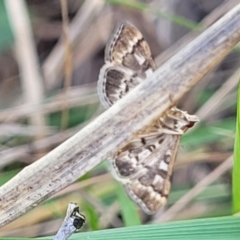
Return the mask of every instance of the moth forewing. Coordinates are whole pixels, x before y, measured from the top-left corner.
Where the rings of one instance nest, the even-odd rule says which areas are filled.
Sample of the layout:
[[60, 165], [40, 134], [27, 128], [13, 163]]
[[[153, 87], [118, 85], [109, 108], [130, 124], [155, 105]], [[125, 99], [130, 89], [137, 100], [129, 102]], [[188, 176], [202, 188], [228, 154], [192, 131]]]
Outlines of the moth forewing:
[[[124, 184], [129, 195], [146, 213], [151, 214], [157, 211], [166, 202], [170, 189], [170, 179], [179, 142], [180, 137], [186, 130], [194, 125], [198, 121], [198, 117], [173, 107], [162, 116], [155, 122], [138, 133], [121, 149], [115, 154], [110, 162], [113, 175], [116, 179]], [[101, 102], [106, 109], [122, 98], [136, 86], [150, 76], [157, 67], [152, 57], [149, 45], [144, 39], [140, 31], [132, 25], [127, 23], [120, 23], [116, 28], [107, 45], [105, 51], [105, 63], [100, 72], [98, 83], [98, 91]]]
[[156, 151], [148, 157], [148, 163], [142, 168], [146, 170], [142, 171], [139, 175], [134, 178], [131, 178], [130, 182], [126, 183], [126, 190], [129, 196], [148, 214], [153, 214], [166, 203], [170, 191], [171, 183], [171, 178], [176, 155], [180, 137], [172, 135], [167, 135], [165, 140], [167, 147], [163, 149], [156, 149], [160, 151]]
[[[105, 63], [100, 72], [98, 83], [98, 91], [100, 98], [101, 103], [103, 104], [105, 108], [108, 108], [118, 100], [123, 97], [137, 85], [144, 80], [147, 76], [151, 75], [156, 68], [155, 62], [152, 58], [150, 49], [147, 42], [144, 39], [141, 33], [133, 25], [121, 23], [116, 28], [105, 49]], [[115, 81], [119, 82], [117, 87], [112, 80], [113, 78], [109, 75], [114, 72], [115, 77], [116, 75]]]
[[141, 131], [123, 148], [118, 151], [112, 162], [112, 167], [114, 170], [114, 176], [125, 185], [129, 196], [148, 214], [155, 213], [159, 208], [163, 206], [167, 199], [170, 190], [172, 173], [176, 155], [179, 143], [180, 135], [184, 133], [189, 127], [194, 125], [198, 120], [197, 116], [192, 116], [174, 107], [155, 123]]

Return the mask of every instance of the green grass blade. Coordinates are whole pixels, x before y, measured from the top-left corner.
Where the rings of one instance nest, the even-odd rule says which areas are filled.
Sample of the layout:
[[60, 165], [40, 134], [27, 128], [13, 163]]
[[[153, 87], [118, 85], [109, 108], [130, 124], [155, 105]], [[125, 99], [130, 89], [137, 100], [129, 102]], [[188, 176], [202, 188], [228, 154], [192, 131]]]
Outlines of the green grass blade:
[[[89, 240], [87, 239], [96, 240], [153, 240], [197, 240], [210, 240], [229, 240], [240, 239], [240, 217], [230, 216], [232, 217], [224, 217], [212, 218], [193, 220], [173, 222], [166, 223], [162, 224], [144, 225], [105, 230], [90, 232], [84, 232], [75, 234], [69, 239], [80, 240]], [[51, 237], [41, 238], [47, 240], [53, 239]]]
[[[80, 232], [72, 235], [69, 239], [78, 239], [85, 240], [89, 239], [94, 240], [125, 240], [129, 239], [134, 240], [176, 240], [174, 239], [183, 240], [207, 240], [211, 239], [222, 240], [234, 240], [240, 239], [240, 217], [232, 216], [228, 217], [209, 218], [193, 220], [171, 222], [161, 224], [143, 225], [128, 227], [96, 231], [88, 232]], [[0, 240], [21, 240], [29, 238], [0, 238]], [[43, 237], [42, 239], [48, 240], [52, 239], [52, 237]]]
[[[210, 218], [193, 220], [172, 222], [160, 224], [144, 225], [104, 230], [88, 232], [82, 232], [74, 234], [69, 239], [80, 240], [126, 240], [130, 239], [135, 240], [176, 240], [174, 239], [183, 240], [215, 240], [231, 240], [240, 239], [240, 217], [229, 216], [231, 217], [226, 217]], [[11, 240], [27, 240], [27, 238], [0, 238], [0, 239]], [[52, 239], [52, 237], [45, 237], [41, 240], [48, 240]]]
[[220, 218], [204, 219], [187, 221], [173, 222], [163, 224], [145, 225], [129, 227], [121, 228], [117, 229], [105, 230], [93, 233], [82, 233], [74, 235], [71, 239], [80, 239], [82, 240], [87, 239], [110, 240], [110, 239], [119, 240], [133, 239], [140, 240], [156, 240], [165, 239], [163, 240], [184, 239], [219, 239], [240, 239], [240, 217], [227, 217], [225, 218]]
[[5, 51], [8, 49], [10, 49], [13, 43], [13, 35], [9, 22], [8, 16], [5, 5], [4, 1], [0, 1], [0, 30], [1, 34], [0, 39], [0, 52]]
[[17, 170], [5, 171], [7, 172], [0, 173], [1, 177], [0, 178], [0, 186], [1, 186], [11, 179], [12, 178], [18, 173], [21, 171], [18, 169]]
[[240, 134], [240, 110], [240, 85], [239, 83], [238, 93], [237, 112], [236, 129], [236, 133], [234, 151], [234, 157], [233, 176], [233, 213], [235, 213], [240, 212]]

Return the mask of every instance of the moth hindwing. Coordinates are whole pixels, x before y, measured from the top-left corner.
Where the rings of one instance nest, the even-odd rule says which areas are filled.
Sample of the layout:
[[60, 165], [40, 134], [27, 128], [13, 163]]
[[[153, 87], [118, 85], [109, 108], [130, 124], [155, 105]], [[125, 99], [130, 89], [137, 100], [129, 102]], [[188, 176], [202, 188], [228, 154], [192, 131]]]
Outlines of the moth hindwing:
[[[126, 190], [128, 194], [146, 213], [150, 214], [154, 213], [166, 203], [171, 184], [170, 180], [176, 155], [180, 137], [185, 131], [199, 121], [197, 117], [173, 107], [149, 127], [141, 130], [128, 144], [118, 151], [110, 162], [114, 177], [125, 185]], [[123, 97], [141, 82], [146, 80], [155, 70], [156, 66], [151, 54], [150, 47], [143, 37], [139, 30], [129, 23], [120, 23], [116, 28], [105, 49], [105, 63], [100, 72], [98, 83], [98, 91], [101, 102], [106, 109]]]

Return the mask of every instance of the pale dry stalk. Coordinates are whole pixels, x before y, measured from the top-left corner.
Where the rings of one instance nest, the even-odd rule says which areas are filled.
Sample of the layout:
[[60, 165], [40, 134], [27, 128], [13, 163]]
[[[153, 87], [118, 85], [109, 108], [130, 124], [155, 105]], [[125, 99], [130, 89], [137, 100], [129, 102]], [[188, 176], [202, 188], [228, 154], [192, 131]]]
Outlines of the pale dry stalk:
[[[14, 35], [15, 39], [15, 46], [18, 65], [20, 70], [22, 87], [25, 102], [33, 104], [40, 104], [43, 100], [44, 96], [43, 87], [43, 83], [42, 78], [40, 74], [39, 68], [39, 64], [36, 52], [36, 48], [34, 43], [33, 36], [31, 29], [31, 26], [27, 11], [26, 9], [27, 7], [24, 0], [14, 1], [16, 0], [6, 0], [5, 2], [8, 14]], [[44, 115], [37, 112], [31, 115], [30, 119], [32, 124], [33, 125], [40, 128], [42, 134], [39, 134], [39, 138], [43, 137], [44, 129], [40, 127], [44, 127], [45, 123]]]

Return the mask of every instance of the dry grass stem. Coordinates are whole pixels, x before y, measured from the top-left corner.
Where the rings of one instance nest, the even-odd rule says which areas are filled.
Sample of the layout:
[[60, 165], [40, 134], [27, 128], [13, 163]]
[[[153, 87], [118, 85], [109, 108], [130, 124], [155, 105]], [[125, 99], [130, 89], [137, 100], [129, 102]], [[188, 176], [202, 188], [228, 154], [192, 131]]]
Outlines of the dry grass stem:
[[[23, 0], [16, 1], [12, 0], [6, 0], [5, 2], [13, 32], [15, 37], [15, 43], [18, 65], [20, 70], [22, 83], [22, 87], [24, 96], [26, 102], [30, 102], [37, 105], [37, 104], [41, 103], [44, 97], [43, 88], [43, 82], [40, 73], [39, 69], [39, 65], [32, 33], [31, 30], [31, 26], [30, 22], [26, 8], [25, 1]], [[44, 117], [41, 113], [35, 112], [37, 113], [32, 114], [30, 118], [33, 125], [40, 128], [45, 125], [45, 121]], [[44, 129], [43, 128], [40, 135], [39, 133], [39, 138], [43, 137], [44, 133]]]
[[46, 137], [42, 139], [37, 140], [31, 143], [11, 148], [3, 150], [0, 153], [0, 159], [1, 157], [0, 165], [0, 169], [5, 166], [19, 159], [19, 160], [24, 159], [29, 157], [29, 155], [35, 153], [44, 149], [46, 150], [47, 149], [52, 148], [59, 144], [76, 133], [99, 115], [99, 111], [98, 109], [94, 115], [93, 115], [91, 119], [77, 126], [58, 133], [51, 136]]
[[113, 29], [113, 23], [114, 25], [113, 17], [114, 13], [110, 11], [106, 7], [101, 13], [96, 21], [92, 23], [88, 30], [84, 32], [84, 38], [81, 38], [77, 48], [74, 52], [74, 68], [76, 68], [82, 64], [94, 54], [98, 51], [100, 47], [104, 46], [108, 38], [108, 37], [111, 33], [111, 29]]
[[230, 0], [222, 3], [219, 7], [215, 9], [200, 22], [199, 24], [201, 27], [201, 31], [192, 31], [185, 35], [179, 40], [173, 44], [170, 48], [167, 49], [163, 52], [156, 58], [156, 62], [159, 67], [161, 65], [169, 59], [175, 54], [184, 46], [194, 39], [203, 32], [210, 26], [226, 13], [237, 5], [240, 2], [237, 0]]
[[226, 153], [220, 152], [206, 152], [194, 151], [196, 152], [192, 152], [179, 155], [176, 162], [175, 167], [177, 168], [187, 164], [191, 164], [199, 162], [209, 162], [214, 163], [212, 162], [218, 163], [223, 161], [231, 155], [233, 153], [227, 152]]
[[[72, 21], [69, 27], [69, 37], [74, 50], [75, 42], [78, 41], [84, 35], [86, 30], [90, 27], [92, 22], [96, 19], [99, 13], [102, 9], [104, 5], [104, 1], [100, 0], [93, 0], [89, 1], [85, 1], [73, 20]], [[46, 82], [46, 88], [49, 90], [58, 84], [59, 78], [63, 75], [63, 71], [65, 50], [64, 43], [61, 38], [48, 57], [45, 61], [43, 65], [43, 70]]]
[[217, 107], [223, 106], [222, 105], [222, 103], [224, 99], [224, 97], [234, 89], [235, 89], [239, 81], [240, 71], [240, 69], [238, 69], [230, 78], [226, 80], [226, 81], [217, 92], [215, 92], [213, 96], [196, 112], [196, 114], [201, 120], [202, 121], [206, 119], [209, 115], [210, 113], [213, 114]]
[[[7, 237], [16, 237], [16, 238], [20, 236], [23, 238], [25, 237], [28, 238], [35, 237], [41, 235], [49, 236], [55, 234], [62, 222], [62, 219], [57, 219], [55, 220], [47, 221], [45, 222], [36, 224], [32, 223], [31, 226], [26, 226], [20, 227], [16, 229], [7, 229], [3, 231], [0, 232], [0, 236]], [[48, 227], [51, 226], [51, 228]]]
[[52, 127], [44, 126], [39, 129], [38, 127], [22, 125], [18, 124], [0, 124], [0, 137], [8, 137], [16, 135], [27, 136], [31, 136], [33, 137], [39, 135], [41, 132], [43, 128], [44, 130], [44, 132], [49, 135], [54, 133], [57, 131]]
[[[37, 112], [42, 112], [40, 113], [45, 114], [58, 111], [62, 108], [62, 105], [64, 101], [64, 99], [56, 99], [51, 102], [47, 103], [35, 104], [24, 104], [17, 107], [11, 108], [4, 110], [0, 111], [0, 121], [3, 122], [15, 121], [21, 118], [27, 117], [28, 116]], [[67, 103], [69, 107], [78, 107], [88, 105], [96, 104], [100, 101], [99, 100], [97, 93], [92, 93], [94, 94], [89, 94], [83, 95], [79, 94], [79, 96], [74, 97], [70, 97], [67, 99]]]
[[108, 173], [106, 174], [101, 175], [94, 177], [92, 177], [86, 180], [79, 182], [73, 184], [69, 186], [57, 193], [53, 196], [51, 198], [59, 197], [59, 196], [72, 192], [76, 192], [83, 188], [87, 187], [91, 185], [96, 184], [100, 182], [108, 181], [108, 180], [112, 179], [112, 176]]
[[71, 86], [71, 82], [73, 70], [72, 61], [72, 48], [69, 36], [69, 28], [68, 9], [68, 5], [66, 0], [60, 0], [61, 4], [62, 16], [63, 38], [65, 49], [65, 53], [64, 76], [64, 92], [65, 98], [63, 103], [62, 110], [61, 129], [66, 129], [66, 128], [68, 124], [68, 107], [67, 103], [69, 88]]
[[29, 157], [29, 155], [35, 153], [44, 149], [52, 148], [59, 144], [76, 133], [80, 129], [87, 124], [85, 122], [84, 124], [75, 128], [68, 129], [64, 131], [51, 136], [46, 137], [42, 139], [37, 140], [31, 143], [11, 148], [1, 151], [0, 154], [1, 161], [0, 162], [0, 168], [2, 168], [10, 164], [18, 159], [23, 159]]

